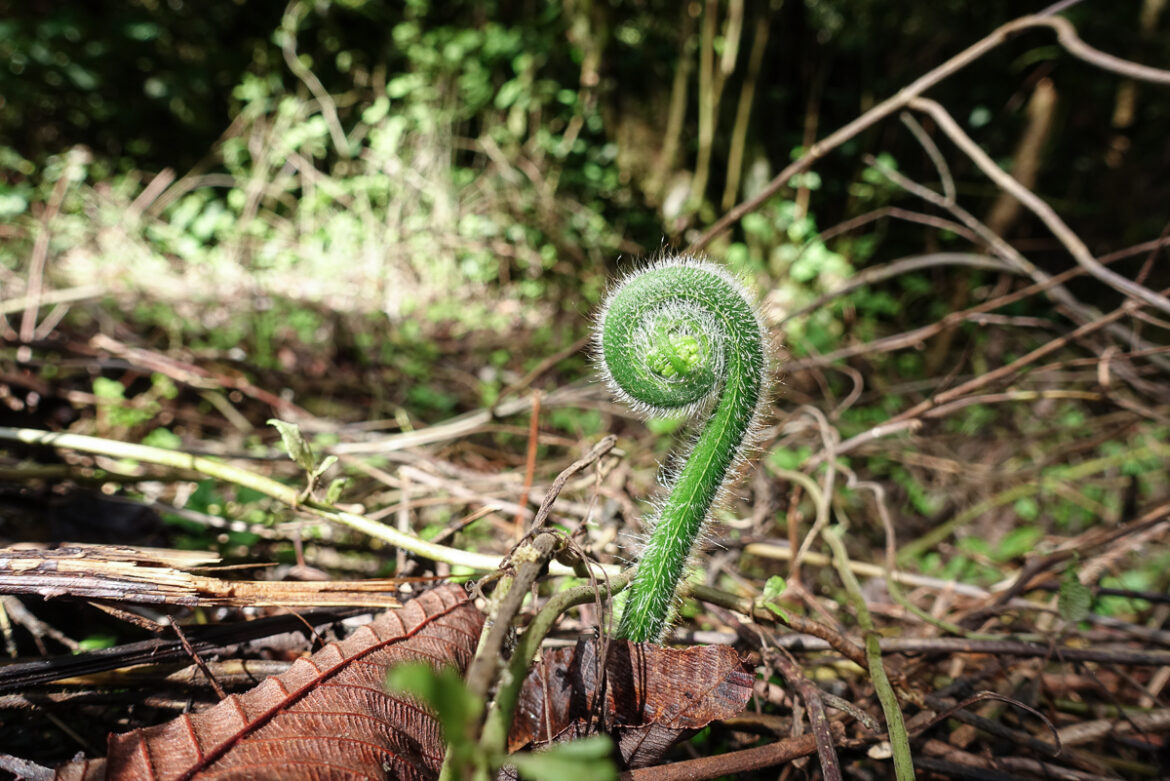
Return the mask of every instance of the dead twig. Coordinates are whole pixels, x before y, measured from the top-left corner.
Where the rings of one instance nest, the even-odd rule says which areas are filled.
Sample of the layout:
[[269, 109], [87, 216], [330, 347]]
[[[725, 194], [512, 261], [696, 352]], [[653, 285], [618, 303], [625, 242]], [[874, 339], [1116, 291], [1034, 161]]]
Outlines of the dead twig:
[[1065, 247], [1077, 263], [1091, 275], [1129, 297], [1170, 314], [1170, 300], [1164, 292], [1157, 293], [1110, 270], [1096, 260], [1080, 238], [1071, 230], [1049, 205], [996, 164], [958, 125], [943, 106], [932, 100], [914, 97], [907, 103], [910, 107], [929, 114], [960, 150], [980, 168], [986, 176], [1019, 201], [1039, 218]]

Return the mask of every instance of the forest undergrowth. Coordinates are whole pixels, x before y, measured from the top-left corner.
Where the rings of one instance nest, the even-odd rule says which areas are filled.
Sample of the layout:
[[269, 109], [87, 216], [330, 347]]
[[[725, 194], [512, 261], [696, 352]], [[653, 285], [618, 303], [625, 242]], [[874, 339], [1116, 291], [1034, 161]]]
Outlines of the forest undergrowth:
[[[1065, 205], [1041, 198], [1030, 172], [1046, 130], [1045, 86], [1035, 85], [1019, 144], [1010, 158], [993, 158], [928, 90], [1020, 36], [1049, 36], [1067, 55], [1112, 77], [1165, 91], [1170, 73], [1093, 49], [1064, 18], [1050, 15], [1012, 21], [814, 144], [736, 207], [694, 212], [675, 249], [721, 261], [758, 296], [771, 350], [771, 392], [745, 473], [717, 507], [664, 646], [734, 648], [718, 687], [745, 665], [744, 708], [678, 727], [656, 755], [609, 743], [542, 759], [506, 759], [506, 751], [549, 743], [537, 725], [522, 742], [510, 715], [535, 712], [518, 685], [542, 644], [556, 653], [613, 628], [612, 596], [627, 584], [647, 511], [686, 425], [644, 420], [610, 400], [589, 353], [590, 314], [610, 284], [610, 253], [642, 253], [607, 202], [619, 168], [611, 150], [563, 156], [599, 113], [587, 88], [558, 104], [529, 83], [479, 105], [512, 134], [453, 135], [468, 122], [438, 96], [382, 84], [391, 100], [352, 115], [316, 94], [295, 100], [257, 79], [241, 85], [241, 113], [214, 151], [216, 170], [104, 179], [80, 148], [39, 170], [18, 155], [3, 164], [28, 182], [29, 214], [5, 227], [0, 328], [0, 638], [11, 661], [0, 666], [2, 767], [34, 777], [76, 755], [105, 756], [106, 737], [200, 712], [353, 631], [358, 616], [398, 605], [437, 582], [468, 583], [491, 619], [480, 642], [457, 650], [466, 681], [397, 681], [436, 710], [446, 739], [448, 777], [493, 772], [512, 761], [526, 777], [741, 778], [1160, 778], [1170, 772], [1170, 351], [1166, 266], [1170, 228], [1128, 244], [1085, 243]], [[913, 170], [874, 145], [849, 186], [862, 210], [823, 230], [807, 211], [818, 163], [879, 126], [912, 139], [927, 167]], [[683, 659], [645, 651], [661, 678], [665, 707], [684, 695]], [[880, 248], [890, 224], [919, 231], [920, 252], [889, 258]], [[1043, 229], [1044, 264], [1006, 237], [1021, 220]], [[404, 625], [402, 637], [431, 631], [432, 619], [464, 608], [436, 600]], [[519, 56], [505, 29], [469, 45], [486, 58]], [[981, 217], [967, 207], [974, 181], [998, 194]], [[294, 65], [299, 3], [282, 20]], [[592, 716], [562, 726], [580, 738], [599, 730]], [[557, 191], [579, 169], [596, 174], [590, 185]], [[670, 720], [641, 712], [648, 728]]]

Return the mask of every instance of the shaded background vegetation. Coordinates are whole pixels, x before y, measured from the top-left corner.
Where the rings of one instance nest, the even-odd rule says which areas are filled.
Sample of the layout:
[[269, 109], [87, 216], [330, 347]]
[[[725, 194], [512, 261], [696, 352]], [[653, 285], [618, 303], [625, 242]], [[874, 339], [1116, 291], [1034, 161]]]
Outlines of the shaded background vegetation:
[[[421, 278], [423, 302], [453, 284], [481, 291], [500, 287], [577, 312], [590, 308], [612, 259], [678, 245], [787, 162], [792, 151], [844, 123], [1002, 22], [1043, 4], [808, 2], [737, 3], [717, 17], [715, 88], [698, 84], [704, 19], [701, 3], [300, 3], [255, 7], [237, 3], [13, 4], [3, 20], [0, 131], [8, 141], [3, 215], [23, 216], [59, 175], [64, 149], [84, 144], [90, 162], [72, 176], [110, 189], [89, 214], [102, 222], [124, 221], [128, 203], [159, 172], [175, 171], [183, 185], [139, 206], [164, 223], [135, 232], [143, 251], [197, 264], [232, 256], [230, 266], [309, 278], [332, 263], [368, 263], [384, 284], [398, 265]], [[1094, 250], [1109, 251], [1159, 233], [1161, 216], [1150, 205], [1167, 202], [1166, 99], [1154, 89], [1130, 86], [1062, 53], [1054, 41], [1035, 33], [994, 53], [933, 91], [994, 156], [1010, 161], [1036, 84], [1051, 79], [1058, 99], [1035, 187], [1069, 217]], [[931, 176], [929, 163], [906, 131], [887, 122], [821, 165], [810, 193], [778, 199], [716, 252], [743, 269], [778, 280], [789, 273], [767, 222], [787, 223], [791, 207], [825, 227], [885, 203], [890, 194], [861, 184], [862, 152], [887, 152], [912, 175]], [[1168, 46], [1136, 2], [1125, 10], [1084, 2], [1068, 12], [1094, 45], [1140, 62], [1164, 62]], [[833, 245], [842, 269], [866, 264], [880, 244], [885, 257], [922, 248], [922, 232], [894, 224]], [[1060, 268], [1065, 261], [1043, 233], [1023, 218], [1011, 231], [1043, 265]], [[767, 30], [747, 123], [737, 127], [736, 116], [757, 30]], [[998, 193], [959, 164], [965, 205], [977, 215], [987, 210]], [[687, 77], [681, 125], [670, 127], [672, 88], [679, 70]], [[14, 242], [4, 254], [10, 269], [23, 254]], [[382, 235], [353, 237], [375, 219]], [[363, 308], [394, 310], [368, 293]], [[800, 268], [801, 282], [813, 282], [820, 268]], [[711, 139], [700, 138], [704, 115], [711, 119]], [[206, 283], [208, 299], [224, 291]]]
[[[883, 0], [456, 2], [263, 2], [105, 1], [0, 3], [0, 282], [5, 300], [4, 421], [253, 457], [274, 452], [263, 421], [295, 403], [325, 447], [375, 431], [409, 430], [497, 402], [532, 370], [581, 339], [611, 276], [635, 258], [684, 247], [808, 146], [1009, 19], [1046, 3]], [[815, 473], [818, 431], [796, 425], [802, 403], [825, 410], [843, 439], [860, 433], [941, 389], [1006, 363], [1070, 328], [1060, 309], [1038, 296], [901, 349], [821, 363], [816, 356], [904, 332], [1025, 284], [996, 271], [936, 266], [860, 288], [794, 320], [784, 318], [868, 267], [917, 253], [973, 251], [967, 238], [947, 227], [881, 218], [822, 235], [825, 230], [887, 206], [930, 212], [865, 158], [938, 189], [938, 171], [908, 129], [890, 119], [845, 145], [707, 248], [760, 291], [786, 370], [764, 456], [772, 465]], [[900, 537], [909, 542], [946, 523], [959, 536], [913, 546], [904, 566], [989, 586], [1046, 540], [1125, 520], [1166, 496], [1167, 395], [1162, 364], [1136, 358], [1137, 384], [1114, 394], [1098, 387], [1101, 342], [1071, 343], [1054, 366], [1010, 386], [1038, 394], [1022, 403], [966, 405], [917, 432], [856, 452], [847, 465], [885, 487]], [[1029, 183], [1100, 256], [1162, 235], [1170, 201], [1170, 92], [1103, 72], [1066, 54], [1047, 32], [1027, 32], [930, 91], [1004, 168], [1035, 171]], [[575, 402], [547, 407], [538, 479], [553, 475], [581, 442], [608, 429], [639, 438], [631, 495], [646, 496], [673, 427], [626, 420], [588, 389]], [[1130, 60], [1166, 67], [1170, 45], [1158, 2], [1078, 3], [1064, 13], [1092, 45]], [[1050, 274], [1073, 267], [1062, 247], [939, 137], [962, 203]], [[443, 458], [489, 473], [522, 470], [527, 427], [502, 425], [442, 450]], [[761, 536], [784, 536], [809, 507], [758, 480], [742, 490]], [[275, 514], [205, 482], [169, 500], [181, 509], [272, 525]], [[1116, 564], [1100, 583], [1165, 593], [1170, 554], [1156, 544]], [[275, 395], [207, 391], [133, 359], [140, 347]], [[214, 533], [171, 516], [156, 543], [214, 547], [245, 560], [255, 535]], [[836, 512], [865, 519], [853, 543], [862, 559], [880, 545], [880, 528], [861, 493], [842, 487]], [[21, 318], [39, 263], [50, 289], [77, 293], [34, 328]], [[586, 355], [568, 355], [534, 382], [544, 392], [591, 387]], [[13, 512], [0, 532], [6, 539], [106, 537], [76, 525], [38, 526]], [[1068, 286], [1084, 303], [1108, 312], [1122, 300], [1102, 284], [1079, 279]], [[1150, 603], [1104, 597], [1098, 610], [1153, 621]], [[454, 517], [447, 507], [420, 509], [418, 529], [438, 530]], [[12, 507], [39, 506], [36, 488], [4, 489]], [[1144, 281], [1154, 291], [1170, 284], [1163, 253]], [[747, 556], [741, 573], [762, 578], [779, 565]], [[1149, 257], [1138, 253], [1111, 267], [1132, 279]], [[1166, 323], [1145, 322], [1143, 339], [1165, 346]], [[289, 562], [291, 542], [261, 550]], [[462, 544], [491, 545], [469, 531]]]

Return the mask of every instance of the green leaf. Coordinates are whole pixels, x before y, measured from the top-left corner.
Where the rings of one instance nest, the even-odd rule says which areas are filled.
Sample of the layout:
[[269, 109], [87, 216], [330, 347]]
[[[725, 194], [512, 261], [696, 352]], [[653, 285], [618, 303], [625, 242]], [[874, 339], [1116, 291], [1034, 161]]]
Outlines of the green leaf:
[[26, 211], [28, 207], [28, 199], [24, 195], [15, 192], [8, 188], [0, 188], [0, 220], [9, 220], [15, 218]]
[[368, 106], [362, 113], [362, 121], [367, 124], [372, 125], [376, 124], [382, 120], [388, 113], [390, 108], [390, 100], [386, 97], [378, 97], [372, 105]]
[[275, 427], [280, 434], [284, 446], [291, 459], [307, 472], [312, 473], [315, 466], [315, 459], [310, 446], [303, 436], [297, 424], [275, 419], [269, 419], [267, 423]]
[[763, 591], [757, 601], [759, 605], [767, 609], [782, 619], [788, 621], [788, 616], [785, 611], [778, 606], [775, 601], [783, 594], [786, 588], [786, 581], [781, 576], [772, 576], [766, 582]]
[[142, 444], [149, 446], [172, 450], [177, 450], [181, 448], [183, 439], [168, 429], [159, 427], [153, 430], [146, 435], [142, 440]]
[[456, 670], [448, 666], [437, 670], [425, 662], [414, 662], [393, 667], [387, 675], [387, 686], [391, 691], [409, 694], [422, 702], [434, 712], [448, 742], [455, 751], [469, 751], [475, 747], [464, 740], [465, 726], [478, 717], [484, 704], [472, 696]]
[[799, 470], [811, 453], [811, 448], [802, 445], [794, 449], [779, 447], [770, 453], [769, 458], [772, 464], [776, 467], [790, 471], [794, 471]]
[[329, 455], [322, 460], [320, 464], [313, 469], [310, 475], [310, 479], [314, 483], [330, 468], [339, 460], [335, 455]]
[[1011, 531], [1003, 537], [994, 553], [995, 560], [1001, 562], [1010, 560], [1021, 556], [1033, 550], [1045, 533], [1040, 527], [1028, 525], [1019, 527]]
[[123, 400], [125, 397], [125, 389], [121, 382], [107, 378], [101, 376], [94, 378], [92, 385], [94, 395], [100, 399]]
[[180, 391], [172, 379], [160, 373], [153, 373], [151, 379], [152, 389], [158, 396], [169, 400], [173, 400], [177, 398]]
[[331, 505], [336, 504], [340, 497], [342, 492], [348, 483], [348, 477], [343, 477], [332, 480], [326, 491], [326, 503]]
[[611, 758], [612, 744], [608, 736], [598, 735], [555, 745], [544, 751], [516, 754], [508, 757], [507, 762], [515, 767], [521, 777], [535, 781], [611, 781], [619, 776]]
[[113, 634], [96, 633], [88, 636], [80, 641], [74, 653], [79, 653], [88, 651], [101, 650], [111, 648], [116, 644], [116, 638]]
[[386, 89], [387, 96], [393, 99], [397, 99], [402, 98], [410, 94], [418, 84], [420, 80], [418, 74], [405, 74], [391, 79], [387, 82]]
[[654, 418], [650, 419], [645, 422], [647, 428], [653, 433], [657, 435], [667, 435], [676, 433], [680, 429], [686, 426], [686, 420], [676, 417], [672, 418]]
[[1018, 499], [1014, 504], [1014, 508], [1017, 514], [1022, 519], [1026, 521], [1033, 521], [1039, 516], [1040, 508], [1036, 498], [1029, 496], [1025, 496]]
[[786, 590], [786, 581], [781, 576], [772, 576], [766, 582], [763, 590], [762, 597], [767, 600], [773, 600], [779, 597]]
[[496, 93], [495, 102], [496, 109], [505, 109], [512, 105], [523, 93], [524, 85], [523, 81], [518, 78], [504, 83]]
[[1091, 613], [1092, 599], [1092, 592], [1088, 587], [1080, 582], [1075, 573], [1074, 569], [1070, 568], [1065, 574], [1060, 584], [1058, 600], [1058, 609], [1061, 616], [1067, 621], [1075, 623], [1084, 619]]

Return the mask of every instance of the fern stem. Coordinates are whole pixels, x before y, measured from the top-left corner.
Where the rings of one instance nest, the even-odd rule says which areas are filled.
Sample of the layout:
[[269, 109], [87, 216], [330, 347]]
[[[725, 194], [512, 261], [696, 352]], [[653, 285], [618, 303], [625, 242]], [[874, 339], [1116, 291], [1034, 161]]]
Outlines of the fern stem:
[[613, 391], [635, 409], [651, 416], [687, 415], [708, 419], [695, 439], [683, 466], [678, 470], [653, 523], [653, 528], [640, 562], [618, 630], [622, 637], [641, 642], [658, 640], [669, 624], [678, 588], [714, 503], [742, 458], [745, 445], [756, 431], [767, 368], [763, 331], [753, 304], [740, 284], [718, 266], [688, 258], [666, 259], [626, 278], [610, 295], [600, 317], [597, 338], [603, 371]]

